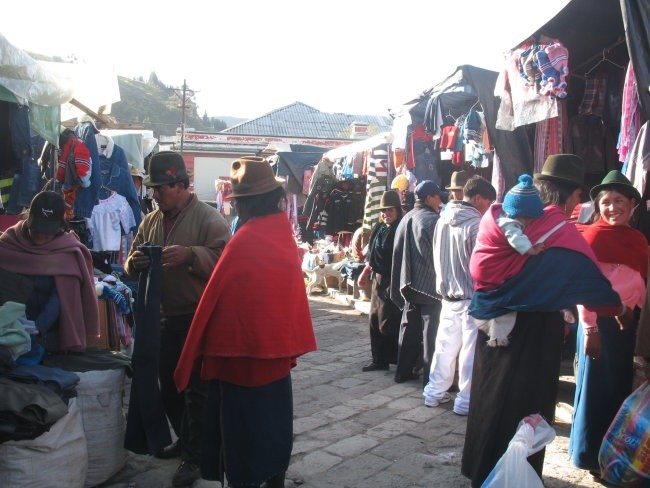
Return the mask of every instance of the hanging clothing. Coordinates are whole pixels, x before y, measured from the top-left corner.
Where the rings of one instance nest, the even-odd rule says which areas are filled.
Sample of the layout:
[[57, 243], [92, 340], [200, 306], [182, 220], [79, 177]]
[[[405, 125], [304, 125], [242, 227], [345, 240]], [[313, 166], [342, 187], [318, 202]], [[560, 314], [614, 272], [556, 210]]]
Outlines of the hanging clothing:
[[625, 175], [639, 192], [643, 196], [645, 195], [647, 172], [650, 171], [650, 134], [648, 131], [648, 122], [645, 122], [640, 128], [636, 139], [629, 155], [629, 159], [624, 169]]
[[618, 165], [614, 137], [610, 130], [604, 124], [602, 118], [595, 115], [576, 115], [569, 121], [569, 137], [567, 151], [582, 158], [585, 164], [585, 186], [590, 187], [598, 184], [609, 171], [618, 169]]
[[533, 173], [537, 173], [541, 172], [544, 162], [549, 155], [565, 153], [567, 149], [569, 131], [568, 126], [567, 102], [563, 100], [558, 102], [558, 108], [559, 112], [558, 117], [547, 119], [536, 124]]
[[363, 227], [368, 230], [372, 229], [379, 220], [379, 207], [382, 193], [387, 189], [388, 181], [388, 164], [387, 160], [370, 158], [368, 161], [368, 168], [366, 186], [365, 204], [363, 222]]
[[91, 162], [91, 168], [90, 185], [85, 188], [79, 188], [74, 201], [74, 215], [78, 218], [89, 218], [92, 214], [92, 210], [97, 201], [98, 194], [101, 184], [100, 163], [95, 134], [99, 132], [93, 123], [89, 121], [84, 121], [75, 126], [74, 131], [77, 137], [82, 140], [89, 151]]
[[110, 137], [102, 134], [96, 134], [96, 141], [98, 146], [101, 178], [101, 186], [98, 193], [98, 197], [106, 199], [110, 196], [110, 191], [114, 191], [123, 196], [127, 201], [132, 211], [135, 224], [133, 227], [125, 230], [126, 233], [133, 229], [135, 231], [140, 224], [142, 217], [138, 196], [130, 172], [125, 152], [120, 146], [116, 145]]
[[131, 229], [137, 226], [132, 210], [127, 201], [123, 196], [114, 191], [107, 199], [100, 199], [98, 204], [93, 208], [93, 212], [90, 218], [86, 219], [87, 227], [91, 233], [93, 246], [91, 247], [95, 251], [119, 251], [121, 246], [121, 235], [126, 233]]

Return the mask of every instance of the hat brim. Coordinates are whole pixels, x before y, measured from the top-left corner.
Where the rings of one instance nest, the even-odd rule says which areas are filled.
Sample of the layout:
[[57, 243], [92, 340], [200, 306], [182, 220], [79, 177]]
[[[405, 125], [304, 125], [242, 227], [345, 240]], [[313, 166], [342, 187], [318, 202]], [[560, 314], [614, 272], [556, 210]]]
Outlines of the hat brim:
[[614, 190], [626, 196], [631, 192], [638, 204], [641, 200], [641, 195], [639, 191], [633, 186], [620, 183], [606, 183], [597, 185], [591, 188], [589, 192], [590, 199], [594, 201], [597, 196], [601, 191], [608, 190]]
[[32, 215], [30, 215], [27, 220], [27, 227], [32, 231], [44, 234], [51, 235], [55, 235], [61, 230], [63, 223], [54, 221], [40, 219]]
[[563, 183], [568, 183], [576, 186], [586, 191], [589, 189], [584, 183], [579, 183], [572, 179], [555, 176], [541, 173], [536, 173], [532, 176], [537, 180], [541, 180], [552, 181]]
[[239, 198], [244, 197], [261, 195], [275, 190], [280, 187], [282, 187], [285, 182], [284, 178], [279, 178], [275, 177], [273, 183], [269, 182], [269, 184], [260, 187], [242, 191], [237, 191], [234, 187], [230, 197]]
[[465, 187], [461, 186], [445, 186], [445, 190], [461, 190]]
[[187, 171], [186, 173], [186, 177], [181, 179], [176, 179], [172, 181], [167, 181], [159, 182], [151, 181], [151, 175], [147, 175], [143, 177], [143, 185], [147, 187], [155, 187], [164, 185], [177, 183], [187, 178], [188, 179], [193, 176], [193, 172]]

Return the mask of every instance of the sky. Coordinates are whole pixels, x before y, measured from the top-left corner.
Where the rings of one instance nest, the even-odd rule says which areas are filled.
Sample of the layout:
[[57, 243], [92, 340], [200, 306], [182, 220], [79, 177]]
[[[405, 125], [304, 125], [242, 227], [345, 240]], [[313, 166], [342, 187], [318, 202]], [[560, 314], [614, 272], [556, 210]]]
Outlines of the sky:
[[24, 50], [89, 63], [111, 66], [117, 75], [147, 78], [153, 71], [164, 84], [179, 87], [186, 81], [199, 108], [199, 115], [253, 118], [297, 101], [322, 111], [361, 115], [387, 115], [453, 73], [456, 65], [469, 64], [498, 71], [503, 63], [503, 54], [524, 40], [566, 4], [568, 0], [546, 0], [522, 9], [522, 0], [400, 0], [232, 0], [185, 0], [181, 1], [117, 0], [73, 4], [39, 0], [10, 1], [3, 5], [0, 32], [15, 46]]

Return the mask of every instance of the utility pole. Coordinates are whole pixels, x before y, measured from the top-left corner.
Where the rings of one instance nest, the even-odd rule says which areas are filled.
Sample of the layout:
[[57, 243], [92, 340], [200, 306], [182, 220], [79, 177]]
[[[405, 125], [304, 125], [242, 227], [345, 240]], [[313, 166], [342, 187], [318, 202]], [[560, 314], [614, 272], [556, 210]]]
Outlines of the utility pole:
[[186, 83], [186, 79], [184, 79], [182, 95], [182, 104], [181, 106], [182, 110], [181, 129], [181, 133], [180, 152], [183, 156], [184, 143], [185, 129], [185, 119], [186, 99], [187, 87]]
[[187, 87], [186, 79], [184, 79], [182, 90], [173, 89], [177, 96], [181, 97], [181, 104], [177, 107], [181, 108], [181, 132], [180, 149], [180, 153], [183, 154], [184, 148], [184, 140], [186, 127], [185, 118], [185, 112], [188, 107], [189, 109], [188, 103], [192, 98], [196, 92], [192, 90]]

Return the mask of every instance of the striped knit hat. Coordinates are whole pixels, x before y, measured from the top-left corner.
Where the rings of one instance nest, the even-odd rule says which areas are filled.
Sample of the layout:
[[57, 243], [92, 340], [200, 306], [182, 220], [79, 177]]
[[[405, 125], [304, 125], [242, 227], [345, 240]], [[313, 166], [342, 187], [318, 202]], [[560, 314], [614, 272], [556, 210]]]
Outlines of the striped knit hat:
[[519, 183], [508, 191], [505, 196], [503, 201], [502, 208], [510, 218], [524, 217], [522, 218], [537, 218], [543, 216], [543, 204], [539, 196], [538, 190], [533, 186], [533, 179], [529, 174], [524, 174], [518, 177]]

